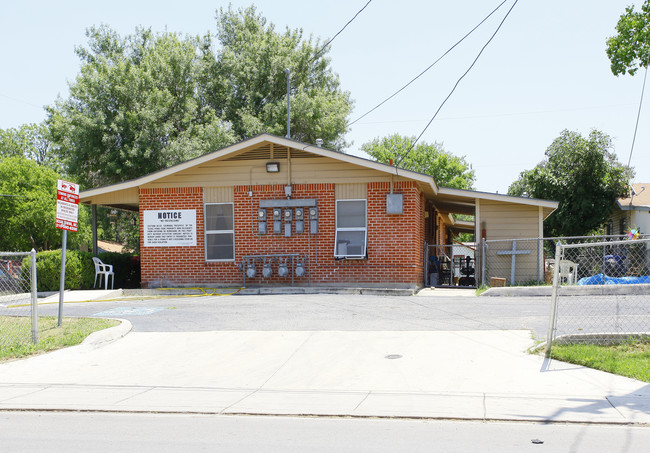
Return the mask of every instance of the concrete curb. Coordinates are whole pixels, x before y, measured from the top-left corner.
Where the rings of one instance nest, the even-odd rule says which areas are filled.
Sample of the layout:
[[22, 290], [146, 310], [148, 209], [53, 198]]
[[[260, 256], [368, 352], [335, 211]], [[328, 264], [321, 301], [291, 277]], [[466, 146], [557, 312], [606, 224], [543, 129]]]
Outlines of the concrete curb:
[[[650, 284], [633, 284], [629, 285], [584, 285], [560, 286], [560, 294], [564, 296], [578, 296], [617, 295], [646, 295], [650, 294]], [[507, 287], [491, 288], [481, 294], [484, 297], [535, 297], [539, 296], [548, 297], [552, 296], [552, 286], [532, 286], [528, 287]]]
[[211, 291], [218, 293], [222, 290], [227, 293], [231, 291], [233, 295], [283, 295], [306, 294], [333, 294], [356, 295], [375, 295], [398, 296], [413, 296], [418, 290], [410, 288], [345, 288], [323, 287], [252, 287], [237, 289], [233, 287], [227, 288], [218, 288], [206, 287], [204, 288], [164, 288], [136, 289], [124, 290], [123, 295], [127, 297], [150, 296], [180, 296], [210, 295]]
[[126, 336], [132, 329], [132, 325], [128, 320], [122, 319], [115, 319], [121, 323], [117, 326], [94, 332], [87, 337], [81, 344], [81, 345], [95, 349], [105, 346]]

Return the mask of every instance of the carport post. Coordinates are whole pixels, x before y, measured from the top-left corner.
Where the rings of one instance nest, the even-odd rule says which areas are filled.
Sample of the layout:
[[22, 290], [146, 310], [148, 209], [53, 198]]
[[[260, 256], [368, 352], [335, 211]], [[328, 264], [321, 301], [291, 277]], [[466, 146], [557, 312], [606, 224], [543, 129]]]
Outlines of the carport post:
[[93, 204], [91, 209], [92, 213], [92, 240], [93, 256], [98, 257], [98, 248], [97, 225], [97, 205]]

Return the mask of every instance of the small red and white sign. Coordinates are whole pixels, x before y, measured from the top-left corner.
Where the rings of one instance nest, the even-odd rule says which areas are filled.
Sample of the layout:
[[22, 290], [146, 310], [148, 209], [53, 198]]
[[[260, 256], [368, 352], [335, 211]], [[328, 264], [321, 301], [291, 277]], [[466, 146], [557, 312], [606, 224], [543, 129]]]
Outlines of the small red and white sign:
[[56, 228], [76, 232], [77, 230], [79, 195], [79, 184], [73, 183], [59, 179], [57, 183], [57, 205]]

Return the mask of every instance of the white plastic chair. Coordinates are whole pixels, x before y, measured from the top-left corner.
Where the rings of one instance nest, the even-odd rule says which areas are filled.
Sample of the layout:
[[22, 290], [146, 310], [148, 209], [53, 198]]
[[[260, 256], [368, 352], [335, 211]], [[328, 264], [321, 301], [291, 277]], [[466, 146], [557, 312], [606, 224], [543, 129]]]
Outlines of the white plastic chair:
[[105, 284], [105, 289], [108, 290], [108, 281], [109, 277], [112, 277], [111, 284], [111, 290], [114, 286], [114, 274], [112, 265], [104, 264], [98, 257], [92, 257], [95, 267], [95, 279], [93, 287], [94, 288], [97, 282], [97, 278], [99, 275], [99, 285], [101, 288], [102, 277], [104, 278]]
[[560, 260], [559, 269], [559, 274], [560, 284], [562, 284], [565, 279], [568, 284], [571, 285], [577, 282], [577, 264], [569, 260]]

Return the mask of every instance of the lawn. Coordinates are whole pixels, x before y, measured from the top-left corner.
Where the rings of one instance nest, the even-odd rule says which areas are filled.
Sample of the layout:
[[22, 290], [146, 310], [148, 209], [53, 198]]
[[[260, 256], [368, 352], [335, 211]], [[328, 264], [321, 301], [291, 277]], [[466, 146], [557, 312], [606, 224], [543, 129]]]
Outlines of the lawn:
[[650, 342], [644, 341], [631, 340], [616, 345], [604, 346], [584, 344], [564, 345], [553, 345], [551, 352], [552, 358], [559, 360], [609, 372], [615, 374], [625, 376], [646, 382], [650, 382]]
[[[57, 317], [39, 317], [39, 342], [35, 345], [31, 343], [31, 326], [29, 317], [20, 317], [0, 316], [0, 324], [4, 333], [11, 332], [13, 337], [0, 335], [0, 362], [56, 350], [65, 347], [79, 344], [88, 336], [94, 332], [118, 325], [120, 321], [94, 318], [64, 318], [61, 327], [57, 326], [58, 321]], [[23, 338], [22, 342], [12, 341], [12, 338]]]

